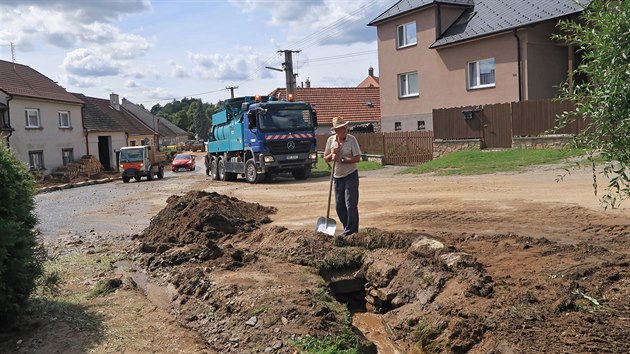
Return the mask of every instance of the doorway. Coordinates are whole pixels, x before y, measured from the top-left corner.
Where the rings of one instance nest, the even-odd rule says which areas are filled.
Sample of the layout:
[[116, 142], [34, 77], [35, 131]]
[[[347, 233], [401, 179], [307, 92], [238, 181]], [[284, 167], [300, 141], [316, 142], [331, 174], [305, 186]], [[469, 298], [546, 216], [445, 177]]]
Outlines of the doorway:
[[103, 166], [105, 170], [112, 170], [111, 161], [111, 136], [98, 136], [98, 152], [99, 160]]

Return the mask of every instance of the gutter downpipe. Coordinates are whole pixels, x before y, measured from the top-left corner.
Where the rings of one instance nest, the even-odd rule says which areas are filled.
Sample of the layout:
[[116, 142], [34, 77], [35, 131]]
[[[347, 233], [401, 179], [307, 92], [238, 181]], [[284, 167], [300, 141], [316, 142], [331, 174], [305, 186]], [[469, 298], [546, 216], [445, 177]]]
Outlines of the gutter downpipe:
[[[9, 103], [13, 98], [13, 97], [9, 95], [9, 96], [7, 99], [7, 118], [9, 126], [9, 127], [11, 126], [10, 123], [11, 122], [10, 117], [10, 107]], [[9, 133], [6, 138], [7, 146], [7, 148], [10, 148], [10, 143], [9, 138], [12, 136], [14, 129], [10, 129]]]
[[518, 70], [517, 74], [518, 80], [518, 94], [519, 102], [523, 101], [522, 100], [522, 83], [521, 66], [522, 68], [521, 59], [521, 43], [520, 38], [517, 33], [518, 29], [514, 29], [513, 33], [517, 43], [517, 60]]

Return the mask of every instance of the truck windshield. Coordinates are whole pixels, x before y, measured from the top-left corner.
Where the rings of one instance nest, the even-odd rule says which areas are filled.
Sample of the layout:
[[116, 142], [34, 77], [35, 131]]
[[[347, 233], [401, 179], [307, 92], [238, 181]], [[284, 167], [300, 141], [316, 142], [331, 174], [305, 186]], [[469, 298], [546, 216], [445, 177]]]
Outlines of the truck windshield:
[[275, 110], [268, 109], [264, 113], [260, 115], [259, 122], [259, 129], [262, 131], [287, 131], [308, 130], [313, 128], [313, 124], [310, 110], [306, 109], [297, 109]]
[[138, 148], [134, 149], [122, 149], [120, 152], [120, 162], [142, 162], [143, 160], [143, 149], [141, 148]]

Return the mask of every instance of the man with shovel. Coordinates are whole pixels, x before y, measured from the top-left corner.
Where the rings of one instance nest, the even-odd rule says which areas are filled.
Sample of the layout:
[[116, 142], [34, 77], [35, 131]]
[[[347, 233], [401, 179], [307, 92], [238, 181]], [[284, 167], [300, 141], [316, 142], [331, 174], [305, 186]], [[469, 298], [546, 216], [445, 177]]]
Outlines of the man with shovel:
[[336, 134], [328, 138], [324, 154], [324, 159], [327, 163], [333, 161], [333, 169], [336, 211], [339, 218], [344, 228], [343, 232], [337, 236], [347, 236], [358, 232], [359, 218], [358, 208], [359, 190], [358, 163], [361, 159], [361, 153], [359, 145], [355, 137], [348, 133], [348, 122], [341, 117], [333, 117], [333, 128]]

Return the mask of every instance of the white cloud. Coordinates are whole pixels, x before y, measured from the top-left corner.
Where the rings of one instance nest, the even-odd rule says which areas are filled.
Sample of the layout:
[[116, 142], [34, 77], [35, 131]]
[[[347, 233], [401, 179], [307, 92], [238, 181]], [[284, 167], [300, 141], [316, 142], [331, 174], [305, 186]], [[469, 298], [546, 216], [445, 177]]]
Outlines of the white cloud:
[[75, 22], [79, 22], [88, 23], [96, 21], [110, 22], [119, 19], [122, 15], [142, 12], [151, 10], [151, 5], [150, 0], [109, 0], [105, 1], [99, 0], [0, 0], [0, 6], [16, 9], [44, 7], [55, 12], [67, 14], [67, 16], [74, 18]]
[[85, 48], [81, 48], [72, 51], [67, 54], [63, 61], [62, 67], [68, 74], [86, 77], [97, 76], [112, 76], [120, 73], [120, 69], [118, 66], [99, 53], [93, 50]]
[[138, 88], [139, 86], [135, 81], [131, 80], [126, 80], [124, 86], [127, 88]]
[[260, 58], [254, 54], [248, 53], [239, 53], [234, 55], [228, 54], [220, 54], [216, 53], [212, 54], [193, 53], [189, 53], [188, 57], [195, 65], [194, 70], [197, 75], [204, 79], [210, 79], [226, 81], [237, 81], [266, 78], [271, 77], [269, 71], [264, 68], [265, 62]]
[[172, 69], [172, 76], [178, 78], [185, 78], [190, 77], [190, 75], [188, 71], [182, 66], [178, 64], [173, 60], [170, 60], [169, 63]]
[[150, 99], [160, 101], [173, 99], [173, 98], [177, 96], [172, 92], [163, 88], [159, 87], [151, 90], [146, 90], [142, 92], [142, 94]]

